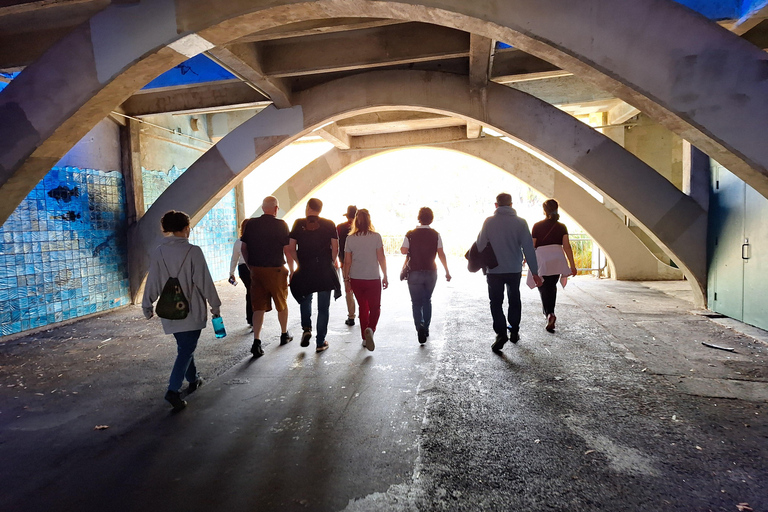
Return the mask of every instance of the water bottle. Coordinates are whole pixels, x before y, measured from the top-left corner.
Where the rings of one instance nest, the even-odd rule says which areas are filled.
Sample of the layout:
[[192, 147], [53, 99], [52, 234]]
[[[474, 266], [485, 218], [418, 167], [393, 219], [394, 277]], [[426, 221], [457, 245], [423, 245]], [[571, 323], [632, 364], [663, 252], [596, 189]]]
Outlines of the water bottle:
[[221, 316], [214, 316], [212, 319], [212, 323], [215, 333], [215, 338], [224, 338], [226, 335], [226, 331], [224, 325], [223, 320]]

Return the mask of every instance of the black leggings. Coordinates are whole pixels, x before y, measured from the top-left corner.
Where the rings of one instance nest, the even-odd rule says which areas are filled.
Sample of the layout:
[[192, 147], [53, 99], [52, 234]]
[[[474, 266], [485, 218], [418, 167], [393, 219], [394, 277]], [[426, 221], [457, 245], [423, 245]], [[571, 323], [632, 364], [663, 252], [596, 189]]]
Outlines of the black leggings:
[[538, 288], [541, 298], [544, 315], [554, 314], [557, 292], [557, 285], [560, 279], [561, 275], [550, 275], [548, 276], [543, 276], [543, 284]]

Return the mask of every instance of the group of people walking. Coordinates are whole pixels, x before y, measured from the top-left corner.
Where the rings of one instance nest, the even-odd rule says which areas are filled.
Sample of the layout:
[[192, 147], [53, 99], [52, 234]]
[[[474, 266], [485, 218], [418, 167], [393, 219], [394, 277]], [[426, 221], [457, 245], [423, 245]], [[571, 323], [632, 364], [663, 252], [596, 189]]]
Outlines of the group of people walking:
[[[317, 315], [314, 330], [316, 353], [330, 348], [327, 338], [331, 293], [337, 300], [342, 294], [342, 282], [347, 305], [346, 325], [354, 326], [357, 312], [362, 345], [370, 351], [375, 349], [374, 338], [380, 315], [382, 290], [389, 286], [382, 236], [374, 230], [369, 211], [350, 206], [345, 214], [347, 221], [338, 225], [320, 216], [324, 203], [313, 197], [306, 204], [306, 217], [296, 220], [290, 231], [284, 220], [278, 218], [279, 202], [273, 195], [262, 201], [262, 216], [242, 221], [239, 238], [233, 249], [229, 281], [235, 285], [235, 268], [246, 288], [246, 319], [253, 331], [252, 355], [257, 358], [264, 354], [261, 337], [264, 314], [275, 308], [281, 330], [280, 344], [285, 345], [294, 339], [288, 328], [288, 289], [300, 306], [302, 332], [300, 345], [308, 348], [313, 336], [312, 308], [313, 298], [317, 294]], [[559, 221], [557, 202], [553, 198], [544, 203], [546, 219], [534, 225], [532, 235], [525, 220], [517, 216], [508, 193], [497, 195], [494, 215], [486, 220], [477, 238], [476, 247], [486, 274], [493, 328], [497, 335], [491, 349], [498, 353], [507, 341], [518, 342], [521, 311], [519, 286], [524, 258], [529, 267], [529, 285], [539, 287], [548, 332], [555, 332], [556, 284], [577, 273], [566, 227]], [[187, 406], [180, 393], [184, 379], [189, 382], [187, 393], [195, 391], [202, 383], [194, 362], [194, 351], [207, 319], [206, 301], [213, 316], [218, 316], [221, 303], [201, 249], [189, 243], [190, 225], [188, 216], [184, 212], [170, 211], [164, 215], [160, 225], [167, 236], [152, 254], [142, 306], [147, 319], [154, 315], [153, 306], [174, 274], [188, 302], [188, 315], [182, 319], [161, 319], [165, 334], [174, 334], [178, 351], [165, 397], [177, 411]], [[451, 277], [440, 234], [430, 227], [434, 219], [432, 209], [424, 207], [418, 211], [418, 226], [406, 233], [400, 250], [406, 257], [404, 272], [407, 278], [418, 342], [423, 345], [429, 337], [432, 314], [431, 298], [437, 282], [436, 257], [444, 268], [447, 282]], [[509, 302], [506, 316], [503, 310], [504, 291]]]

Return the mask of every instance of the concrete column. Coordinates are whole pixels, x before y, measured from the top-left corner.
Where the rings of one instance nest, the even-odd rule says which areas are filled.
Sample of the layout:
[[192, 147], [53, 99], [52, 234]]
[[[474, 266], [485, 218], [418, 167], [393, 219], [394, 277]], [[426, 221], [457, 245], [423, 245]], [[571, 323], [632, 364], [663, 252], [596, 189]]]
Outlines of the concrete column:
[[140, 161], [140, 134], [139, 123], [131, 119], [127, 119], [126, 125], [120, 128], [122, 171], [124, 177], [126, 196], [126, 213], [128, 226], [135, 224], [143, 215], [145, 211], [143, 192], [142, 172]]
[[708, 211], [710, 190], [711, 186], [710, 161], [709, 157], [704, 153], [687, 141], [683, 141], [683, 192], [692, 198], [706, 211]]

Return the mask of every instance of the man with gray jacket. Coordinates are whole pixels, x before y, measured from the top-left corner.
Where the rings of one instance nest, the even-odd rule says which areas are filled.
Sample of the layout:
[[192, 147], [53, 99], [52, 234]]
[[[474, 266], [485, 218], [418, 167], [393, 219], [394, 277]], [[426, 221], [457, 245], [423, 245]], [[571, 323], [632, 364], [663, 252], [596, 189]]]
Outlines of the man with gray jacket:
[[[519, 328], [521, 317], [521, 302], [519, 288], [522, 270], [523, 255], [528, 265], [529, 272], [532, 272], [537, 286], [542, 285], [542, 279], [538, 274], [538, 266], [531, 234], [526, 221], [518, 216], [513, 208], [511, 194], [502, 193], [497, 196], [494, 215], [486, 219], [477, 239], [477, 249], [482, 252], [490, 243], [499, 265], [488, 269], [486, 275], [493, 326], [496, 337], [491, 349], [495, 352], [499, 352], [507, 341], [515, 343], [519, 340]], [[508, 308], [506, 319], [503, 311], [504, 291], [507, 288]], [[509, 325], [509, 334], [506, 333]]]

